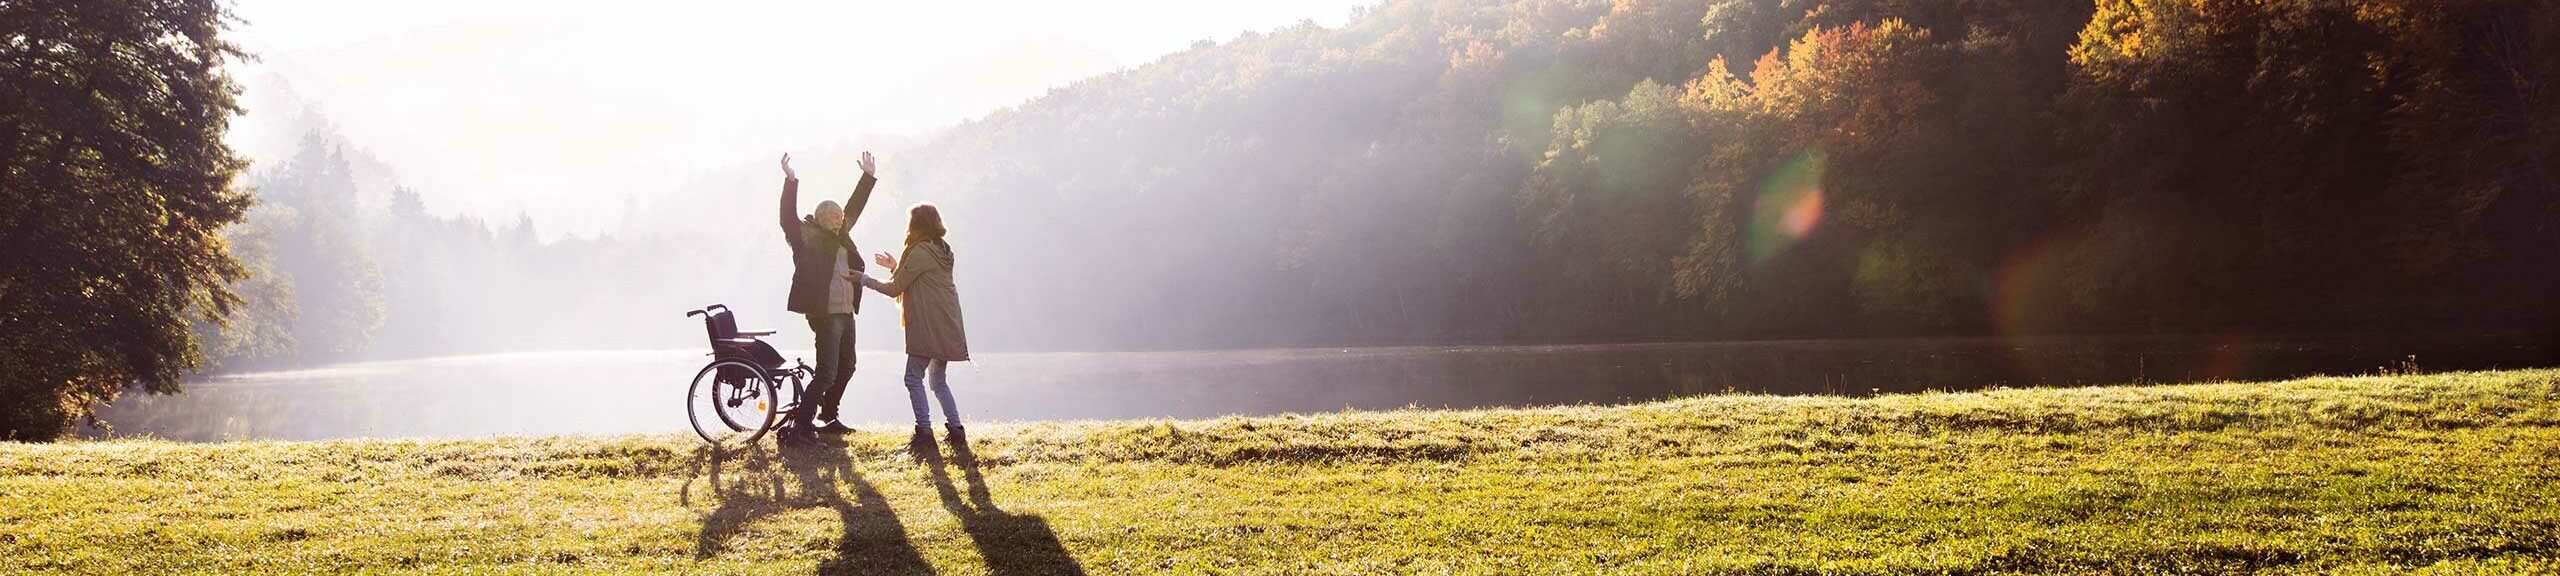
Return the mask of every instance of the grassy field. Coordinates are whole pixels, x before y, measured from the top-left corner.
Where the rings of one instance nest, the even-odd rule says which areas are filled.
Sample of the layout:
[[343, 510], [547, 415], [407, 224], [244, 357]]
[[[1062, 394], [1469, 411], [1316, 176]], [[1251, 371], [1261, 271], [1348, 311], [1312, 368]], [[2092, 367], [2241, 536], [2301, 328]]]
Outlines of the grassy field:
[[1621, 407], [1359, 413], [1188, 421], [981, 425], [965, 447], [943, 441], [923, 459], [900, 431], [869, 431], [817, 446], [707, 455], [690, 436], [205, 444], [129, 441], [0, 446], [0, 572], [134, 574], [193, 572], [704, 573], [1183, 574], [1526, 573], [1796, 574], [2207, 573], [2560, 573], [2560, 371], [2537, 370], [2250, 383], [1921, 394], [1864, 399], [1716, 396]]

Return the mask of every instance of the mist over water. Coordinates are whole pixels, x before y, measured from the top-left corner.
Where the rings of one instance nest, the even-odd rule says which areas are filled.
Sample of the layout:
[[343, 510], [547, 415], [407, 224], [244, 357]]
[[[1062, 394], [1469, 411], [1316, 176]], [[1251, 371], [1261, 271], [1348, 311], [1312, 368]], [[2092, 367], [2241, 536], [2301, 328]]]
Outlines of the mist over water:
[[[2260, 379], [2405, 370], [2481, 369], [2549, 364], [2560, 357], [2560, 346], [2522, 338], [2481, 336], [2437, 337], [2332, 336], [2299, 338], [2188, 337], [1731, 342], [1564, 346], [1481, 346], [1289, 349], [1189, 352], [995, 353], [953, 366], [951, 378], [965, 422], [1204, 417], [1390, 409], [1615, 404], [1726, 392], [1851, 395], [1978, 388]], [[684, 389], [707, 358], [696, 350], [500, 354], [347, 364], [318, 369], [226, 375], [192, 383], [184, 396], [132, 396], [103, 413], [117, 435], [187, 440], [368, 438], [578, 434], [685, 433]], [[895, 430], [910, 420], [898, 353], [866, 350], [842, 405], [847, 422]], [[785, 350], [789, 357], [810, 358], [809, 350]]]

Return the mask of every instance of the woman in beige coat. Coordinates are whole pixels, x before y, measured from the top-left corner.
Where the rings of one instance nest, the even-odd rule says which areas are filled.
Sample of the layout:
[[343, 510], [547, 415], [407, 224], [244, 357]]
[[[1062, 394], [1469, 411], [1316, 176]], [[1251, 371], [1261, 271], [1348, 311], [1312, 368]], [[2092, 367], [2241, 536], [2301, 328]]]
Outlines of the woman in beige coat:
[[874, 255], [875, 262], [892, 272], [892, 280], [884, 282], [854, 273], [862, 284], [900, 301], [908, 357], [905, 380], [919, 435], [929, 434], [929, 417], [925, 385], [929, 375], [931, 390], [939, 401], [950, 434], [956, 438], [964, 432], [947, 379], [948, 363], [969, 360], [961, 308], [952, 274], [955, 257], [944, 238], [946, 231], [936, 206], [922, 203], [910, 208], [910, 222], [902, 258], [891, 258], [886, 252]]

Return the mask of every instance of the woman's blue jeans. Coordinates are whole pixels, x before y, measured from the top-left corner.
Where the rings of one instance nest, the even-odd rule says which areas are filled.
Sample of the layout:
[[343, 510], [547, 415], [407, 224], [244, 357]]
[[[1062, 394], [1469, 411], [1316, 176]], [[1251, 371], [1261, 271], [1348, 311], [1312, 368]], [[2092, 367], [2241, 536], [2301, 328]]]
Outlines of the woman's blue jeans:
[[931, 390], [938, 400], [948, 426], [960, 426], [960, 421], [953, 396], [949, 388], [947, 374], [948, 362], [910, 354], [906, 366], [905, 383], [917, 426], [928, 426], [930, 421], [926, 396], [926, 383], [929, 374]]

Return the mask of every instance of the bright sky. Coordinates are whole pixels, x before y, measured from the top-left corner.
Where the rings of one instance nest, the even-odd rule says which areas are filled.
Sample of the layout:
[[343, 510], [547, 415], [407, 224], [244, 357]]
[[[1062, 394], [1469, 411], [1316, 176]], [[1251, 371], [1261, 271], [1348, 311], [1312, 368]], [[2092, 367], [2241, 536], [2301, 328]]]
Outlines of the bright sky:
[[[334, 121], [342, 133], [393, 165], [404, 183], [418, 189], [433, 213], [467, 212], [507, 222], [523, 210], [548, 234], [606, 232], [624, 195], [673, 186], [689, 174], [839, 144], [863, 145], [865, 135], [915, 135], [1016, 104], [1078, 79], [1140, 65], [1204, 39], [1224, 42], [1247, 30], [1271, 30], [1306, 20], [1337, 27], [1362, 0], [1082, 0], [735, 1], [443, 0], [424, 2], [350, 2], [343, 0], [236, 0], [236, 40], [261, 60], [235, 69], [254, 102], [279, 80]], [[262, 166], [274, 164], [293, 135], [262, 125], [278, 111], [253, 110], [234, 126], [234, 143]]]

